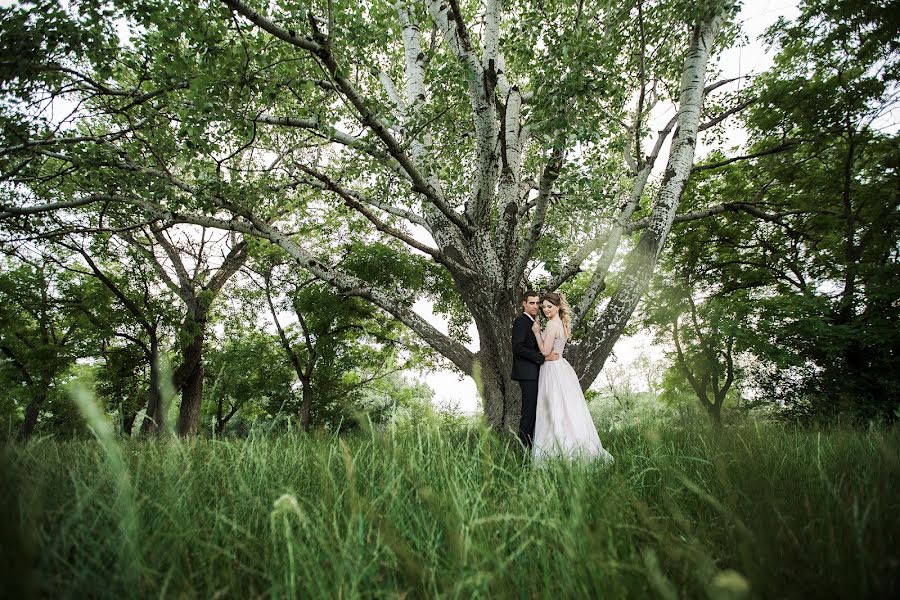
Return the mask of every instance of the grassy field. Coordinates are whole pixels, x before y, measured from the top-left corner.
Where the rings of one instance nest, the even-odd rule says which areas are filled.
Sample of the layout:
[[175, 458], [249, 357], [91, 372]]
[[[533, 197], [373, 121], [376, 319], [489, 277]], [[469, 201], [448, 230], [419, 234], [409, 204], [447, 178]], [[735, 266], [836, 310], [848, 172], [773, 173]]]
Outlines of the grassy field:
[[606, 434], [603, 441], [618, 460], [609, 468], [561, 464], [533, 467], [519, 449], [478, 428], [421, 426], [385, 434], [371, 431], [344, 438], [315, 435], [258, 436], [244, 441], [118, 442], [106, 431], [96, 441], [64, 442], [45, 439], [1, 449], [2, 529], [3, 597], [387, 597], [808, 598], [897, 598], [900, 549], [900, 434], [896, 431], [811, 431], [753, 422], [719, 431], [648, 424]]

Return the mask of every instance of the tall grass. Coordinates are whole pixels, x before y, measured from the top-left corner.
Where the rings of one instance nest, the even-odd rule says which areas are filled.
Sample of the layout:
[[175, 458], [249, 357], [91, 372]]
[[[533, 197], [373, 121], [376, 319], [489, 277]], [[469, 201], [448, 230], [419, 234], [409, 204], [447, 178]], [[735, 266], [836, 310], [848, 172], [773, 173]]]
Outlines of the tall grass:
[[4, 576], [0, 595], [63, 597], [420, 597], [660, 597], [665, 598], [896, 597], [898, 584], [900, 436], [897, 431], [806, 431], [765, 423], [752, 423], [719, 431], [648, 425], [617, 430], [602, 440], [617, 460], [610, 468], [561, 463], [533, 467], [517, 447], [477, 428], [417, 426], [386, 434], [372, 430], [343, 439], [320, 434], [253, 437], [243, 441], [141, 442], [60, 442], [47, 439], [3, 448], [0, 463], [4, 567], [15, 569], [15, 577]]

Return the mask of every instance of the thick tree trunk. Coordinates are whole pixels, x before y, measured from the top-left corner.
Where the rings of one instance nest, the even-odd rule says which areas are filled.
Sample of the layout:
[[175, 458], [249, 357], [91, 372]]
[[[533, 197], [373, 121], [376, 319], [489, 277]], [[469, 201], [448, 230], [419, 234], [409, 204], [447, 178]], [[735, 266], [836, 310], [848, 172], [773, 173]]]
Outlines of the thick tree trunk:
[[19, 438], [23, 441], [27, 441], [32, 435], [37, 425], [40, 409], [46, 400], [48, 393], [46, 388], [43, 388], [38, 394], [34, 396], [26, 408], [24, 415], [24, 420], [20, 429]]
[[216, 437], [221, 437], [224, 431], [228, 419], [224, 418], [223, 415], [221, 400], [220, 401], [217, 416], [215, 429], [215, 433]]
[[521, 400], [519, 386], [510, 379], [512, 363], [511, 341], [512, 323], [517, 315], [515, 302], [509, 295], [509, 290], [504, 290], [492, 298], [483, 298], [470, 306], [479, 336], [480, 350], [475, 358], [472, 375], [483, 403], [484, 415], [489, 425], [496, 430], [506, 432], [517, 432], [521, 410]]
[[217, 402], [217, 408], [215, 430], [215, 434], [218, 438], [223, 435], [225, 427], [230, 420], [237, 412], [243, 404], [242, 402], [236, 402], [232, 404], [231, 408], [227, 414], [224, 414], [224, 406], [222, 397], [220, 396]]
[[721, 414], [721, 403], [711, 403], [702, 399], [700, 404], [704, 404], [708, 414], [714, 426], [719, 427], [722, 425]]
[[132, 436], [133, 427], [136, 419], [137, 413], [132, 413], [123, 415], [122, 430], [124, 435], [128, 437]]
[[189, 342], [182, 347], [182, 363], [176, 375], [176, 384], [181, 390], [181, 402], [177, 424], [177, 435], [184, 437], [195, 436], [199, 432], [201, 407], [203, 398], [203, 384], [204, 372], [203, 355], [207, 320], [203, 310], [199, 315], [188, 315], [184, 322], [183, 329], [190, 337]]
[[224, 400], [221, 394], [219, 394], [217, 399], [216, 416], [215, 434], [217, 437], [221, 435], [224, 430], [225, 425], [224, 412]]

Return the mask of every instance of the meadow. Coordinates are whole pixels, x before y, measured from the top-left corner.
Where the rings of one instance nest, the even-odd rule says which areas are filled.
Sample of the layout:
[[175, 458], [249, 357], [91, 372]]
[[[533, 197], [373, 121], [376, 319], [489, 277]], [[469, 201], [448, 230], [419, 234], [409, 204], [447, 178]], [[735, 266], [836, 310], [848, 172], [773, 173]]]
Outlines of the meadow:
[[533, 466], [517, 446], [476, 426], [422, 423], [384, 431], [369, 429], [342, 437], [320, 433], [257, 434], [243, 440], [121, 441], [101, 427], [95, 440], [67, 441], [39, 438], [25, 445], [8, 443], [0, 456], [4, 577], [0, 597], [187, 597], [210, 598], [305, 597], [326, 598], [380, 597], [809, 598], [897, 598], [900, 548], [900, 433], [896, 430], [798, 429], [774, 423], [749, 421], [720, 429], [649, 422], [605, 433], [604, 444], [617, 458], [611, 467], [558, 463]]

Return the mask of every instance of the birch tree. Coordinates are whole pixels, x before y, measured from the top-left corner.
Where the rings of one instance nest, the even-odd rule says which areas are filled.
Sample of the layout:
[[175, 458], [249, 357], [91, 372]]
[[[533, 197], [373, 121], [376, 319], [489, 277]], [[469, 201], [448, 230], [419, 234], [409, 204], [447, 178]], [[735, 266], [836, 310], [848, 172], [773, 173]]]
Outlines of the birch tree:
[[[4, 201], [3, 216], [14, 221], [56, 210], [98, 206], [146, 221], [184, 222], [257, 236], [281, 247], [298, 265], [342, 294], [367, 300], [401, 322], [462, 373], [475, 377], [488, 422], [499, 429], [515, 428], [519, 417], [518, 389], [510, 380], [509, 329], [525, 287], [568, 291], [578, 338], [568, 355], [585, 388], [596, 378], [643, 295], [674, 221], [700, 217], [677, 214], [683, 190], [692, 169], [699, 134], [742, 108], [741, 102], [713, 113], [703, 107], [705, 96], [735, 81], [708, 77], [716, 44], [734, 11], [730, 3], [439, 1], [269, 3], [224, 0], [218, 3], [161, 2], [122, 7], [115, 16], [136, 24], [130, 46], [82, 53], [78, 60], [54, 61], [52, 39], [33, 43], [30, 57], [4, 76], [21, 96], [29, 94], [21, 82], [38, 81], [44, 90], [77, 94], [103, 127], [58, 133], [48, 126], [6, 126], [4, 179], [20, 185], [46, 181], [35, 171], [55, 160], [54, 179], [102, 165], [107, 176], [49, 198]], [[314, 201], [355, 215], [341, 234], [361, 239], [392, 239], [435, 266], [478, 333], [477, 351], [439, 329], [411, 308], [416, 297], [340, 269], [339, 262], [295, 231]], [[183, 155], [173, 164], [161, 164], [155, 145], [174, 144]], [[674, 117], [652, 132], [650, 117], [669, 104]], [[38, 26], [25, 20], [22, 29], [39, 38]], [[116, 46], [110, 27], [96, 37]], [[79, 31], [78, 15], [59, 18]]]

